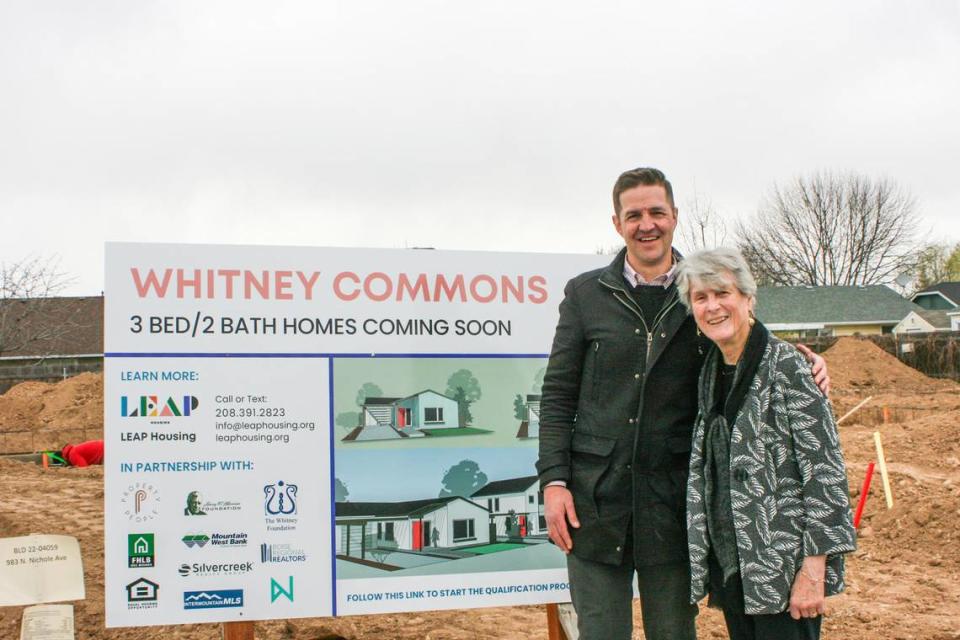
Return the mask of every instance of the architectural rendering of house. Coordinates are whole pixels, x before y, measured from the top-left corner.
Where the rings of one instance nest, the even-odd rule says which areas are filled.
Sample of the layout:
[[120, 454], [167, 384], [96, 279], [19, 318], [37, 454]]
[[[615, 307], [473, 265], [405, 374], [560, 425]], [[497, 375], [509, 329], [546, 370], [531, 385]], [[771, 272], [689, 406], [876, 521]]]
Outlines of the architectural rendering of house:
[[771, 331], [782, 337], [795, 338], [822, 336], [838, 336], [880, 334], [892, 333], [894, 327], [913, 311], [924, 311], [921, 307], [907, 300], [885, 285], [866, 286], [826, 286], [758, 287], [756, 315]]
[[539, 488], [538, 478], [534, 475], [490, 482], [472, 495], [472, 501], [485, 505], [490, 514], [498, 538], [518, 539], [536, 535], [546, 535], [546, 524], [544, 513], [543, 495]]
[[342, 439], [346, 442], [370, 440], [379, 440], [414, 437], [422, 437], [437, 429], [454, 429], [460, 427], [459, 405], [456, 400], [432, 390], [428, 389], [403, 398], [387, 397], [366, 397], [362, 406], [361, 424]]
[[459, 547], [482, 545], [490, 542], [489, 512], [484, 507], [463, 497], [450, 497], [398, 502], [336, 502], [336, 552], [338, 556], [362, 560], [376, 560], [378, 553], [398, 551], [428, 553], [433, 550], [454, 549]]
[[540, 401], [542, 396], [538, 394], [528, 394], [526, 397], [524, 410], [525, 416], [520, 425], [517, 434], [518, 439], [539, 438]]

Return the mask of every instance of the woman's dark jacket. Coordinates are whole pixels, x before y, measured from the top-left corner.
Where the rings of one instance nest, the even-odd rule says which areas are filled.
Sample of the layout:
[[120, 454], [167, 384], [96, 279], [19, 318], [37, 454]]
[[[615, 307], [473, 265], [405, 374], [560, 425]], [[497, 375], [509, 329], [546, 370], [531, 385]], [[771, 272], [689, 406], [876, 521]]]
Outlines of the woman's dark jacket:
[[[851, 519], [847, 479], [835, 421], [829, 403], [814, 383], [806, 360], [792, 345], [770, 336], [731, 429], [729, 476], [730, 493], [745, 612], [751, 615], [782, 613], [788, 606], [792, 584], [805, 556], [827, 555], [825, 595], [833, 595], [843, 590], [844, 553], [855, 550], [855, 533]], [[708, 568], [709, 541], [705, 500], [704, 453], [705, 418], [710, 414], [721, 357], [716, 347], [708, 355], [699, 380], [699, 414], [694, 429], [687, 497], [687, 517], [692, 580], [690, 597], [694, 603], [705, 595], [709, 581]]]

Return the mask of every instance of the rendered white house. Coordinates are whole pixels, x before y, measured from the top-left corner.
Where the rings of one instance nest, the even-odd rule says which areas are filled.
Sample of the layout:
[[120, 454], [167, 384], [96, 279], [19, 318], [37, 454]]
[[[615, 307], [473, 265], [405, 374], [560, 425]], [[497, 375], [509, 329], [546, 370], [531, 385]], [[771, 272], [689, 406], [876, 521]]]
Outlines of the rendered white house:
[[336, 507], [336, 555], [365, 560], [372, 559], [377, 551], [403, 551], [429, 553], [431, 549], [447, 549], [488, 544], [490, 540], [489, 514], [485, 508], [463, 497], [450, 497], [400, 502], [337, 502]]
[[487, 507], [496, 528], [496, 536], [506, 538], [524, 538], [530, 536], [546, 535], [547, 530], [544, 514], [543, 496], [539, 489], [539, 483], [536, 475], [490, 482], [472, 495], [472, 500]]
[[361, 424], [342, 440], [347, 441], [377, 440], [414, 437], [424, 437], [424, 430], [459, 428], [460, 424], [459, 405], [456, 400], [427, 388], [418, 393], [403, 398], [385, 397], [366, 397], [362, 406]]
[[541, 395], [537, 394], [528, 394], [526, 397], [524, 410], [525, 416], [519, 427], [517, 434], [517, 439], [539, 438], [540, 407]]

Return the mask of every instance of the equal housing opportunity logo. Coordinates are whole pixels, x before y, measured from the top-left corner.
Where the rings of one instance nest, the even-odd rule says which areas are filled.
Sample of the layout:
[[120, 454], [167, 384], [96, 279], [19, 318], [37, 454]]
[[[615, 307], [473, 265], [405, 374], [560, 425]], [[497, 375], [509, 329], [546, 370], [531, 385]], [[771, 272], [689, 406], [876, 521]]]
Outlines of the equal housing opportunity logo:
[[127, 597], [128, 609], [152, 609], [157, 607], [158, 594], [159, 588], [158, 584], [145, 578], [141, 577], [125, 586]]

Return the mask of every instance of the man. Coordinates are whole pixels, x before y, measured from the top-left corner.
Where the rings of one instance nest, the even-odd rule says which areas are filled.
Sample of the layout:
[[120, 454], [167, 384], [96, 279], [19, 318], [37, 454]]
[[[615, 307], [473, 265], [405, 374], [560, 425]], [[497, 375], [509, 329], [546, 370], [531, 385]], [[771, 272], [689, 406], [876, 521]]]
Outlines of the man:
[[[690, 604], [689, 573], [685, 517], [685, 493], [693, 425], [697, 412], [696, 383], [708, 344], [679, 300], [673, 280], [679, 254], [671, 247], [678, 214], [669, 180], [658, 169], [642, 168], [624, 172], [613, 187], [614, 225], [626, 245], [608, 267], [579, 275], [567, 284], [542, 390], [538, 472], [544, 495], [549, 538], [567, 555], [572, 600], [578, 615], [581, 640], [629, 640], [632, 632], [632, 584], [636, 572], [645, 635], [648, 640], [694, 640], [697, 606]], [[821, 358], [813, 356], [821, 389], [829, 385]]]
[[207, 515], [205, 511], [202, 510], [200, 493], [197, 491], [192, 491], [187, 494], [186, 507], [184, 510], [184, 515], [189, 516]]

